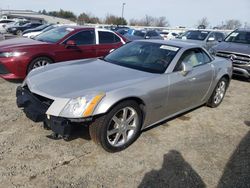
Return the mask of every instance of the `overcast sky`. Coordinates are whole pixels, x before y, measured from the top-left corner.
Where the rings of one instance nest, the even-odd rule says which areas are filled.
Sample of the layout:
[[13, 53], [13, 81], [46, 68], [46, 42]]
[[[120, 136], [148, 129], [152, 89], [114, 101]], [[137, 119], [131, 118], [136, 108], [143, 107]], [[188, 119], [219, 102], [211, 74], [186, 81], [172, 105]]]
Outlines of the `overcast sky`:
[[132, 18], [143, 18], [146, 14], [155, 17], [165, 16], [172, 26], [192, 26], [196, 25], [198, 20], [203, 17], [207, 17], [210, 25], [214, 26], [221, 23], [226, 20], [231, 19], [239, 19], [242, 23], [246, 22], [250, 23], [250, 0], [179, 0], [154, 0], [150, 1], [142, 0], [107, 0], [103, 1], [97, 0], [0, 0], [0, 9], [21, 9], [38, 11], [39, 10], [45, 9], [49, 11], [63, 9], [72, 11], [78, 15], [82, 12], [92, 13], [94, 15], [102, 18], [109, 13], [114, 15], [121, 16], [122, 8], [122, 3], [126, 3], [124, 11], [124, 16], [128, 21]]

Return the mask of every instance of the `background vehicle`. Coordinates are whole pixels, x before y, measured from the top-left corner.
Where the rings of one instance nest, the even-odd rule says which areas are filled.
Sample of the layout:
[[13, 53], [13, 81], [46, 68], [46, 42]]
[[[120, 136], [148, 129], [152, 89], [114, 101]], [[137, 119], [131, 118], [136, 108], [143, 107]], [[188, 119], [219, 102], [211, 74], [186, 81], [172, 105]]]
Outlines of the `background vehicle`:
[[119, 29], [114, 32], [118, 33], [122, 35], [126, 35], [124, 34], [128, 33], [129, 29], [125, 29], [127, 28], [123, 29]]
[[219, 56], [217, 57], [230, 58], [233, 62], [233, 73], [236, 75], [242, 76], [246, 78], [250, 78], [250, 29], [237, 29], [227, 36], [225, 40], [212, 48], [211, 51], [214, 55]]
[[5, 39], [4, 35], [1, 33], [0, 34], [0, 41]]
[[165, 40], [170, 40], [176, 38], [177, 35], [178, 37], [178, 34], [174, 32], [168, 31], [161, 31], [160, 34], [164, 39]]
[[13, 26], [8, 28], [8, 32], [13, 34], [16, 35], [20, 35], [18, 36], [22, 35], [23, 31], [26, 31], [24, 30], [35, 28], [42, 25], [41, 23], [28, 23], [26, 24], [25, 24], [21, 26]]
[[21, 79], [25, 78], [26, 74], [35, 68], [46, 65], [51, 63], [79, 59], [98, 57], [104, 56], [108, 54], [110, 50], [117, 48], [125, 43], [125, 39], [122, 37], [111, 31], [77, 26], [61, 26], [40, 34], [33, 39], [23, 38], [19, 38], [7, 40], [0, 42], [0, 77], [7, 79]]
[[214, 46], [220, 42], [224, 40], [225, 36], [224, 33], [217, 31], [199, 30], [190, 30], [188, 31], [187, 31], [180, 36], [176, 40], [180, 39], [185, 41], [188, 42], [194, 43], [198, 44], [202, 46], [208, 50], [213, 46]]
[[60, 135], [67, 139], [70, 136], [73, 126], [87, 124], [89, 128], [91, 138], [109, 152], [114, 152], [123, 150], [135, 141], [140, 134], [141, 130], [154, 125], [162, 121], [199, 106], [205, 104], [212, 107], [217, 107], [222, 101], [230, 81], [232, 68], [232, 63], [225, 59], [211, 57], [207, 51], [197, 45], [179, 42], [152, 40], [144, 40], [131, 42], [119, 48], [102, 59], [94, 59], [82, 61], [74, 61], [46, 66], [42, 69], [35, 69], [28, 75], [22, 86], [17, 89], [17, 103], [18, 107], [23, 108], [27, 116], [32, 120], [36, 122], [44, 122], [55, 134], [54, 136]]
[[153, 30], [141, 30], [129, 29], [127, 33], [123, 35], [125, 36], [124, 37], [128, 39], [128, 41], [138, 40], [145, 39], [158, 39], [163, 40], [163, 37], [161, 36], [160, 35], [157, 31]]
[[8, 23], [5, 27], [5, 28], [8, 33], [10, 28], [24, 25], [28, 23], [30, 23], [30, 21], [26, 20], [15, 20], [15, 22]]
[[57, 27], [61, 26], [63, 25], [58, 24], [56, 25], [51, 25], [47, 27], [40, 31], [36, 31], [23, 34], [23, 37], [29, 38], [33, 38], [38, 35], [42, 33], [46, 32]]
[[14, 21], [15, 20], [6, 19], [2, 19], [4, 20], [0, 20], [0, 33], [6, 33], [6, 27], [5, 29], [6, 25], [8, 25], [9, 23], [13, 23]]
[[44, 24], [42, 25], [41, 25], [37, 27], [30, 29], [26, 29], [28, 30], [23, 31], [23, 34], [27, 34], [27, 33], [40, 31], [52, 25], [53, 24]]

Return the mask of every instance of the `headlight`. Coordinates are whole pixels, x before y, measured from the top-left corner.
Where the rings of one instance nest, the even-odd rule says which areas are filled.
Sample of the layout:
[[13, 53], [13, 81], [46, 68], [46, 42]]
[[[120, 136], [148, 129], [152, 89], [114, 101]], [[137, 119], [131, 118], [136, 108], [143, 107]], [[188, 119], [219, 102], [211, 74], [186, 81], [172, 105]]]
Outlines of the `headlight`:
[[18, 29], [15, 28], [9, 28], [14, 31]]
[[2, 52], [1, 54], [0, 52], [0, 57], [18, 57], [25, 54], [25, 52]]
[[70, 100], [60, 113], [61, 118], [62, 117], [71, 118], [79, 118], [91, 116], [95, 108], [101, 100], [105, 95], [104, 93], [100, 93], [98, 94], [93, 94], [87, 95], [83, 97], [80, 97], [73, 99]]

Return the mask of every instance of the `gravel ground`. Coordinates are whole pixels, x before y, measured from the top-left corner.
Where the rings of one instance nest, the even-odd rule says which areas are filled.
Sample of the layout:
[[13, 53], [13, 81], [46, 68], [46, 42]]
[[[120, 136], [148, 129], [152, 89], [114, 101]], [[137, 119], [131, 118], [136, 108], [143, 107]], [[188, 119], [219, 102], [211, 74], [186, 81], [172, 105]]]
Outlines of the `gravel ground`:
[[34, 123], [27, 119], [22, 111], [17, 108], [15, 102], [15, 90], [18, 84], [0, 80], [0, 187], [127, 187], [181, 187], [185, 188], [204, 187], [250, 187], [250, 83], [242, 80], [232, 80], [230, 87], [222, 104], [217, 108], [213, 109], [206, 107], [199, 108], [144, 132], [136, 142], [126, 150], [119, 153], [110, 154], [99, 148], [90, 140], [87, 129], [83, 129], [74, 140], [67, 142], [60, 140], [52, 140], [47, 137], [51, 132], [43, 129], [41, 124]]

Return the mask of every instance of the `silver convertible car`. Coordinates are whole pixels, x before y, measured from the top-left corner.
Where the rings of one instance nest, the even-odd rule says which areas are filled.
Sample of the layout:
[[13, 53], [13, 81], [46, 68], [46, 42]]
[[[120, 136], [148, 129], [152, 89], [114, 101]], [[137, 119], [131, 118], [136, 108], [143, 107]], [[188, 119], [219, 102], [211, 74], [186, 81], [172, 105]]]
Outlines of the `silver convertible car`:
[[104, 58], [96, 59], [79, 60], [45, 66], [31, 71], [24, 81], [22, 85], [17, 88], [17, 103], [18, 107], [22, 108], [27, 117], [36, 122], [44, 122], [44, 125], [52, 130], [55, 137], [59, 136], [66, 139], [72, 134], [72, 127], [88, 125], [91, 139], [104, 148], [106, 151], [113, 152], [121, 151], [133, 143], [138, 137], [142, 130], [194, 108], [205, 104], [211, 107], [217, 107], [222, 101], [231, 78], [232, 72], [232, 63], [228, 60], [217, 57], [212, 57], [207, 51], [195, 44], [190, 44], [182, 42], [151, 40], [142, 40], [129, 43], [115, 50]]

